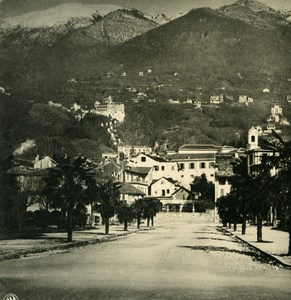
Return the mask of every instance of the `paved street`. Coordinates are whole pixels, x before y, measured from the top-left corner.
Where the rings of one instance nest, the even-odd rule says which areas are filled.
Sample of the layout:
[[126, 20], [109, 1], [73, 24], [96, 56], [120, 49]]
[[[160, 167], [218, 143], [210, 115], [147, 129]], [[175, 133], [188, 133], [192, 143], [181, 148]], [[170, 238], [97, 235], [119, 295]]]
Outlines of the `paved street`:
[[248, 248], [238, 243], [230, 236], [217, 231], [215, 224], [194, 224], [182, 220], [172, 223], [169, 219], [167, 224], [158, 222], [155, 230], [137, 233], [113, 242], [89, 246], [54, 255], [42, 254], [38, 256], [16, 260], [4, 261], [0, 263], [0, 300], [8, 292], [14, 293], [21, 299], [126, 299], [215, 299], [291, 299], [291, 271], [257, 261]]

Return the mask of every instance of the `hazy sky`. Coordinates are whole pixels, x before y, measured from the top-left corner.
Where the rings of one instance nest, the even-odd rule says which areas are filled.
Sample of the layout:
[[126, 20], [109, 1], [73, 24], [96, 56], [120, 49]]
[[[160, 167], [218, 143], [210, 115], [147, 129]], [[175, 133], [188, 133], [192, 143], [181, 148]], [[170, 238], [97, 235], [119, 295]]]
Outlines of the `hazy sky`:
[[[0, 13], [1, 15], [1, 6], [6, 15], [24, 14], [23, 13], [35, 10], [40, 10], [64, 3], [75, 2], [86, 4], [111, 4], [126, 7], [136, 8], [147, 14], [154, 16], [160, 13], [164, 13], [170, 16], [175, 16], [182, 12], [188, 12], [191, 8], [206, 7], [217, 8], [221, 6], [230, 4], [235, 2], [238, 0], [0, 0]], [[291, 0], [261, 0], [259, 1], [277, 10], [280, 9], [286, 9], [291, 10]], [[3, 8], [1, 4], [5, 4]]]
[[[238, 0], [110, 0], [98, 1], [94, 0], [91, 2], [95, 2], [115, 4], [128, 7], [134, 7], [146, 13], [153, 15], [163, 12], [168, 15], [175, 15], [181, 12], [189, 11], [191, 8], [204, 7], [218, 8], [218, 7], [236, 2]], [[287, 9], [291, 10], [291, 0], [261, 0], [261, 2], [275, 9]]]

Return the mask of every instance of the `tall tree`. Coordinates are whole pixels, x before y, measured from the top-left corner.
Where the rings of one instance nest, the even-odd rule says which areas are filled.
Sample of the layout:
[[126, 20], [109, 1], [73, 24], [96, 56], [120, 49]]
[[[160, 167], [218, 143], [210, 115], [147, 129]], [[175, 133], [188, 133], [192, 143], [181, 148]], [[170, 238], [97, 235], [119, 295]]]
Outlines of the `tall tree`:
[[48, 195], [48, 199], [50, 199], [50, 208], [59, 209], [65, 212], [67, 225], [67, 241], [71, 243], [73, 232], [73, 212], [77, 209], [79, 210], [84, 209], [85, 205], [90, 202], [90, 197], [94, 197], [87, 191], [92, 191], [95, 180], [93, 178], [92, 168], [90, 168], [86, 158], [80, 157], [73, 159], [67, 156], [53, 156], [52, 160], [55, 165], [55, 167], [48, 169], [48, 173], [44, 180], [45, 182], [44, 193]]
[[140, 226], [144, 211], [144, 199], [137, 199], [133, 204], [133, 208], [137, 222], [137, 227], [139, 230]]
[[120, 202], [120, 184], [111, 180], [99, 183], [98, 188], [98, 197], [96, 203], [95, 201], [95, 206], [96, 210], [100, 212], [102, 218], [105, 226], [105, 234], [109, 234], [109, 232], [110, 218], [114, 217], [115, 214], [118, 206]]
[[161, 211], [162, 205], [160, 201], [157, 198], [153, 197], [147, 197], [143, 199], [144, 207], [143, 214], [143, 218], [147, 219], [147, 227], [149, 227], [151, 220], [151, 225], [154, 226], [154, 217]]
[[[273, 176], [272, 181], [276, 180], [277, 186], [281, 192], [277, 194], [277, 198], [279, 198], [283, 207], [285, 208], [287, 217], [287, 227], [289, 234], [289, 238], [288, 255], [291, 255], [291, 139], [285, 140], [273, 130], [273, 140], [265, 141], [265, 146], [273, 151], [273, 155], [267, 157], [267, 163], [274, 167], [276, 171], [273, 172], [274, 178]], [[274, 190], [274, 185], [268, 185], [269, 190]]]
[[[3, 227], [15, 227], [15, 217], [17, 220], [17, 212], [18, 208], [17, 197], [20, 190], [20, 186], [16, 175], [11, 171], [16, 165], [14, 162], [14, 157], [11, 155], [1, 160], [0, 161], [0, 215], [3, 223], [2, 224]], [[1, 227], [1, 222], [0, 225]]]
[[133, 206], [125, 201], [120, 201], [120, 202], [117, 207], [117, 217], [120, 222], [124, 224], [124, 231], [127, 231], [128, 229], [128, 223], [134, 220], [135, 214], [133, 208]]

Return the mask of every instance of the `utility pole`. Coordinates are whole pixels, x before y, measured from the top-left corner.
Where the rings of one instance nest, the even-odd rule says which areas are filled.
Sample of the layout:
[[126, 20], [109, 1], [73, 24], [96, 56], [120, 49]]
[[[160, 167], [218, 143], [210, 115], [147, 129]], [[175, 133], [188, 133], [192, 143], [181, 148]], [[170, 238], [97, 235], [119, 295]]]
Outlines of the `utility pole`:
[[126, 164], [125, 160], [125, 156], [123, 152], [120, 152], [119, 155], [119, 159], [122, 165], [122, 172], [123, 176], [122, 174], [123, 179], [122, 184], [122, 201], [125, 202], [125, 164]]

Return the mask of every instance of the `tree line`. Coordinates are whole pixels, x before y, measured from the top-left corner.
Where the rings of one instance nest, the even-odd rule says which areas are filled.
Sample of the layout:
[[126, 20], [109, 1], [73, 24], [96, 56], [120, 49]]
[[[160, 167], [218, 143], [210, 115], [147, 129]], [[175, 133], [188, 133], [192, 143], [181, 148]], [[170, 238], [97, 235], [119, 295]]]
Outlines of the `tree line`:
[[[161, 210], [161, 203], [157, 198], [149, 197], [138, 199], [131, 203], [120, 200], [121, 190], [121, 184], [110, 179], [101, 177], [90, 165], [87, 159], [83, 157], [72, 158], [68, 156], [55, 156], [51, 157], [55, 167], [46, 169], [44, 174], [39, 180], [37, 186], [41, 189], [35, 193], [31, 190], [29, 194], [23, 194], [23, 190], [17, 174], [13, 171], [17, 164], [13, 161], [13, 156], [9, 156], [0, 162], [0, 214], [1, 220], [0, 227], [5, 228], [16, 228], [25, 225], [30, 225], [39, 226], [44, 228], [51, 224], [66, 228], [68, 242], [72, 241], [74, 227], [85, 225], [87, 220], [86, 209], [86, 205], [91, 205], [93, 211], [100, 213], [105, 227], [105, 234], [109, 234], [110, 219], [116, 216], [120, 222], [124, 224], [124, 230], [128, 230], [128, 224], [134, 220], [137, 220], [137, 226], [139, 229], [142, 219], [147, 219], [147, 226], [154, 225], [154, 218]], [[40, 202], [44, 208], [33, 212], [26, 212], [27, 206]]]
[[276, 227], [278, 222], [281, 229], [286, 230], [289, 234], [289, 240], [288, 255], [291, 255], [291, 140], [286, 140], [273, 131], [273, 139], [263, 141], [263, 148], [269, 150], [268, 154], [262, 156], [261, 161], [259, 165], [252, 166], [251, 170], [247, 170], [247, 163], [245, 159], [238, 165], [234, 169], [237, 176], [233, 180], [231, 192], [227, 195], [219, 198], [217, 202], [218, 212], [224, 226], [233, 224], [235, 231], [237, 228], [237, 224], [242, 222], [242, 234], [246, 234], [247, 221], [250, 220], [257, 225], [257, 242], [263, 242], [263, 223], [265, 219], [267, 224]]

